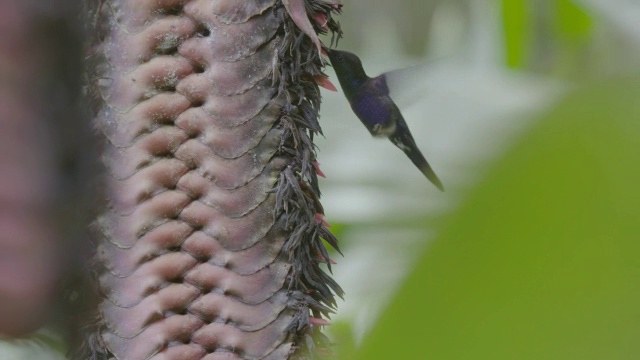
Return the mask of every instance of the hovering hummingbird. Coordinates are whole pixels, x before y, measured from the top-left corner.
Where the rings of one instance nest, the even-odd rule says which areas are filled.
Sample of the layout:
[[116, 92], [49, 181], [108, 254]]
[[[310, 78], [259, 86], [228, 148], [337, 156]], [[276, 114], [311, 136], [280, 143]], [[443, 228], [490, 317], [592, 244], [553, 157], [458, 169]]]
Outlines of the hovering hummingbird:
[[418, 168], [439, 190], [444, 191], [442, 183], [418, 148], [398, 107], [391, 98], [387, 80], [387, 73], [371, 78], [366, 75], [360, 60], [354, 53], [329, 49], [324, 46], [324, 50], [328, 56], [337, 75], [339, 82], [352, 109], [357, 116], [374, 137], [387, 137], [396, 146], [401, 149]]

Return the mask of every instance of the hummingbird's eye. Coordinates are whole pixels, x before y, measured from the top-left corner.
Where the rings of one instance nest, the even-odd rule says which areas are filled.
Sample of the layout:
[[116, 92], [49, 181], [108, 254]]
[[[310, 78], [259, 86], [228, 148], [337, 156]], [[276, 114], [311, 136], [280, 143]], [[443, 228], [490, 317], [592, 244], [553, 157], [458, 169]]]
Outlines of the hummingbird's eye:
[[344, 62], [344, 57], [341, 55], [337, 55], [336, 60], [339, 62]]

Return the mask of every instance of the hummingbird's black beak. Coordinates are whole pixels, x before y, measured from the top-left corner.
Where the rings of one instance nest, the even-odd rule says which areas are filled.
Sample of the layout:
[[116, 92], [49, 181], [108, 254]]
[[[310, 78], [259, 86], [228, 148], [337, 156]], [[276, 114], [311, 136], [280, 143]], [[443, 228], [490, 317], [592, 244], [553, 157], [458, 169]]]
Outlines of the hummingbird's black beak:
[[322, 54], [328, 56], [329, 56], [329, 55], [331, 51], [331, 49], [323, 45], [322, 46]]

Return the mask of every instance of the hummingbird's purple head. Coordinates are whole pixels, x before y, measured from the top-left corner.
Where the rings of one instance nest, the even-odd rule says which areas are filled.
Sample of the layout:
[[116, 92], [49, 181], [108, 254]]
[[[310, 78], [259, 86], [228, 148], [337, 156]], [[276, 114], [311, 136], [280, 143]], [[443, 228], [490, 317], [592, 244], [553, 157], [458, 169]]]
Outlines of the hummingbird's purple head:
[[369, 79], [364, 70], [361, 60], [354, 54], [350, 52], [324, 48], [327, 54], [335, 71], [341, 85], [344, 91], [347, 92], [358, 87], [367, 80]]

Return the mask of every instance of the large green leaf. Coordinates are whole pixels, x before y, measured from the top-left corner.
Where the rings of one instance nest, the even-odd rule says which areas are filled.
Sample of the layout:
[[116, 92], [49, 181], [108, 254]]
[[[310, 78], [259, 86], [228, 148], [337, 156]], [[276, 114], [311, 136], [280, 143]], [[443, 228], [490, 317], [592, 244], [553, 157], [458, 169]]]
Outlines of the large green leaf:
[[454, 214], [444, 221], [438, 237], [428, 249], [356, 356], [349, 358], [370, 359], [562, 359], [640, 359], [640, 165], [640, 82], [625, 82], [601, 85], [577, 92], [563, 101], [539, 121], [489, 172], [486, 178]]

